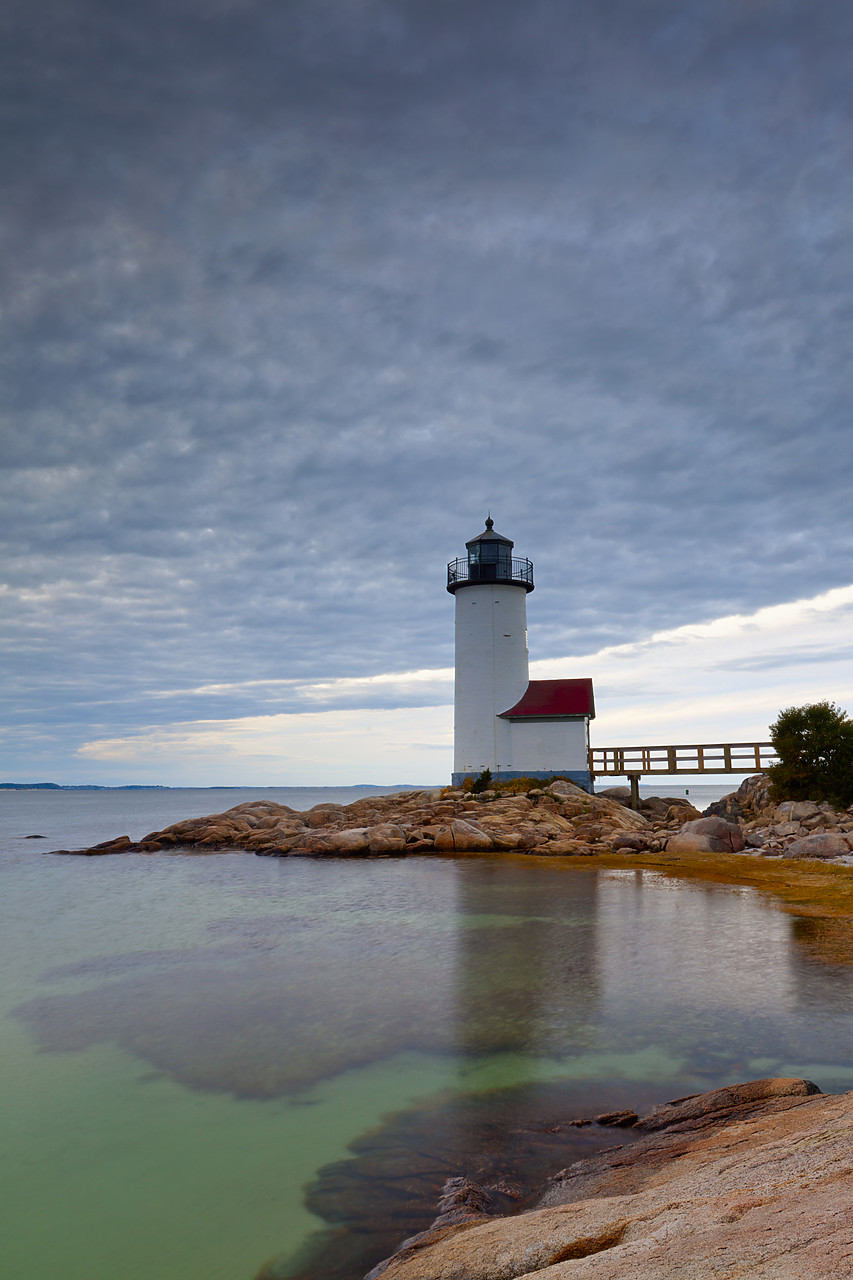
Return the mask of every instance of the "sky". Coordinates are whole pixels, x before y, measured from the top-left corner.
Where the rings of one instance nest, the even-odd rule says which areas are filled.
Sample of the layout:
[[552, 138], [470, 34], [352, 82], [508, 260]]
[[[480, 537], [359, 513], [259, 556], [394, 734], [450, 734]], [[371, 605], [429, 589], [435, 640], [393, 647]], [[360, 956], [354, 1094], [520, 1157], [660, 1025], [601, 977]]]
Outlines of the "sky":
[[596, 690], [593, 745], [763, 740], [780, 708], [827, 698], [853, 712], [853, 570], [850, 330], [853, 319], [853, 7], [841, 0], [149, 0], [9, 0], [0, 18], [3, 105], [0, 577], [0, 780], [188, 785], [284, 785], [446, 782], [452, 767], [453, 598], [445, 592], [445, 566], [491, 516], [536, 568], [528, 612], [533, 677], [592, 676]]

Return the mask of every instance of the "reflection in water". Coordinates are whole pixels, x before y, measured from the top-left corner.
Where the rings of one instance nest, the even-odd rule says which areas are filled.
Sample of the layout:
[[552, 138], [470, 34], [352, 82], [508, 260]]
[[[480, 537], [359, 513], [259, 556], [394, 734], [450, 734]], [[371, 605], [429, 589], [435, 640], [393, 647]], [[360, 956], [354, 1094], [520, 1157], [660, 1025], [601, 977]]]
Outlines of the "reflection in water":
[[443, 1183], [451, 1176], [463, 1175], [489, 1190], [496, 1213], [510, 1214], [533, 1205], [545, 1180], [562, 1167], [619, 1142], [630, 1142], [640, 1135], [593, 1126], [575, 1127], [569, 1121], [583, 1112], [582, 1102], [599, 1112], [608, 1107], [651, 1102], [648, 1091], [626, 1088], [623, 1082], [600, 1081], [598, 1087], [542, 1084], [445, 1097], [389, 1117], [385, 1124], [351, 1144], [352, 1158], [326, 1166], [307, 1189], [307, 1205], [331, 1227], [315, 1235], [296, 1255], [289, 1253], [268, 1263], [256, 1280], [357, 1280], [398, 1248], [401, 1242], [432, 1224]]
[[460, 927], [456, 945], [455, 998], [456, 1042], [461, 1072], [481, 1054], [484, 1028], [489, 1046], [522, 1054], [530, 1061], [575, 1052], [589, 1042], [587, 1029], [598, 1000], [597, 914], [598, 876], [578, 872], [568, 880], [552, 874], [530, 873], [530, 860], [524, 863], [460, 863], [457, 880]]
[[[598, 997], [596, 944], [598, 876], [580, 873], [559, 885], [564, 891], [556, 896], [554, 875], [530, 874], [531, 862], [460, 862], [457, 875], [459, 929], [457, 937], [454, 999], [455, 1037], [460, 1091], [472, 1088], [485, 1054], [502, 1054], [504, 1080], [535, 1081], [543, 1063], [556, 1064], [590, 1045], [590, 1028]], [[530, 1112], [531, 1092], [523, 1089], [504, 1096], [492, 1123], [489, 1146], [493, 1154], [502, 1149], [507, 1156], [522, 1121], [512, 1107], [513, 1098]], [[482, 1139], [481, 1117], [476, 1115], [474, 1132], [454, 1134], [454, 1146], [475, 1158]], [[466, 1113], [463, 1108], [452, 1117], [454, 1125], [464, 1125]]]
[[312, 1086], [319, 1080], [407, 1051], [446, 1053], [453, 1049], [453, 1034], [445, 1012], [452, 1003], [455, 893], [452, 876], [424, 874], [425, 865], [401, 876], [403, 863], [285, 865], [277, 913], [218, 920], [209, 930], [210, 944], [178, 951], [113, 956], [49, 972], [47, 980], [76, 988], [78, 978], [88, 979], [88, 986], [30, 1000], [16, 1010], [46, 1051], [80, 1050], [104, 1042], [116, 1043], [189, 1088], [230, 1093], [239, 1098], [272, 1098]]
[[81, 1050], [110, 1040], [146, 1059], [151, 1065], [191, 1088], [230, 1092], [239, 1097], [269, 1098], [310, 1086], [318, 1080], [404, 1052], [454, 1055], [462, 1078], [474, 1063], [494, 1055], [515, 1054], [514, 1078], [525, 1079], [535, 1061], [578, 1051], [595, 1004], [595, 874], [577, 873], [559, 886], [565, 891], [555, 911], [554, 884], [526, 864], [486, 861], [446, 863], [427, 902], [363, 900], [340, 912], [255, 917], [218, 922], [211, 945], [184, 951], [135, 953], [64, 967], [45, 975], [53, 983], [96, 980], [95, 985], [33, 999], [16, 1009], [46, 1051]]
[[849, 962], [851, 930], [853, 926], [848, 918], [824, 918], [798, 915], [791, 920], [792, 933], [796, 946], [793, 952], [793, 969], [797, 1009], [804, 1011], [817, 1007], [840, 1014], [850, 1014], [853, 1010], [853, 970]]
[[[382, 1128], [352, 1144], [353, 1158], [325, 1168], [307, 1193], [310, 1206], [333, 1226], [298, 1255], [271, 1264], [258, 1279], [347, 1280], [361, 1275], [406, 1238], [429, 1225], [443, 1180], [457, 1174], [497, 1189], [496, 1209], [504, 1214], [530, 1205], [545, 1178], [594, 1149], [633, 1139], [629, 1132], [571, 1127], [570, 1119], [625, 1107], [648, 1108], [655, 1102], [761, 1073], [751, 1066], [791, 1056], [801, 958], [789, 944], [791, 921], [748, 890], [683, 885], [651, 872], [582, 874], [551, 862], [475, 860], [457, 863], [458, 912], [453, 1000], [459, 1094], [390, 1118]], [[486, 1090], [497, 1055], [504, 1080], [518, 1079], [517, 1087]]]
[[[383, 1248], [424, 1223], [443, 1178], [457, 1174], [524, 1183], [571, 1159], [588, 1131], [542, 1136], [555, 1120], [655, 1101], [757, 1075], [790, 1072], [809, 1075], [815, 1059], [827, 1065], [815, 1081], [823, 1088], [844, 1087], [849, 1051], [850, 973], [816, 963], [791, 941], [792, 920], [749, 891], [686, 885], [648, 873], [578, 871], [553, 859], [480, 857], [389, 861], [288, 860], [272, 869], [254, 859], [215, 862], [216, 874], [248, 886], [228, 918], [214, 920], [201, 941], [173, 950], [145, 950], [145, 923], [127, 925], [127, 951], [53, 969], [44, 975], [49, 991], [27, 999], [16, 1011], [40, 1049], [54, 1054], [114, 1044], [188, 1089], [247, 1099], [277, 1099], [290, 1094], [311, 1102], [316, 1133], [330, 1122], [318, 1081], [401, 1071], [403, 1061], [419, 1062], [419, 1090], [397, 1096], [427, 1098], [354, 1144], [354, 1158], [321, 1171], [309, 1193], [311, 1207], [336, 1225], [334, 1241], [318, 1240], [298, 1266], [312, 1276], [361, 1274], [366, 1222], [379, 1223]], [[223, 1174], [222, 1232], [233, 1212]], [[795, 923], [796, 935], [808, 942], [810, 924]], [[268, 1275], [286, 1274], [296, 1263], [274, 1265]]]
[[[308, 1190], [308, 1205], [331, 1225], [298, 1253], [269, 1263], [257, 1280], [354, 1280], [396, 1249], [402, 1240], [430, 1226], [442, 1186], [448, 1177], [461, 1175], [491, 1189], [495, 1211], [508, 1214], [529, 1206], [543, 1181], [564, 1165], [614, 1143], [613, 1132], [592, 1126], [577, 1129], [570, 1120], [639, 1099], [636, 1086], [628, 1097], [624, 1082], [534, 1083], [545, 1062], [559, 1072], [558, 1061], [589, 1044], [589, 1026], [597, 1001], [596, 959], [597, 875], [580, 873], [559, 884], [565, 891], [556, 899], [554, 877], [542, 874], [543, 863], [476, 860], [456, 863], [457, 911], [454, 991], [446, 1014], [454, 1035], [459, 1091], [390, 1117], [379, 1129], [351, 1144], [353, 1158], [324, 1168]], [[486, 1080], [497, 1063], [500, 1077], [522, 1081], [515, 1088], [477, 1089], [477, 1079]]]
[[[258, 1279], [345, 1280], [359, 1276], [409, 1236], [429, 1226], [443, 1180], [457, 1174], [497, 1189], [496, 1211], [506, 1213], [530, 1206], [545, 1178], [594, 1149], [632, 1139], [630, 1132], [572, 1127], [566, 1120], [622, 1107], [647, 1108], [657, 1101], [757, 1074], [750, 1062], [784, 1058], [791, 1050], [791, 1020], [806, 959], [790, 946], [791, 921], [748, 890], [684, 885], [651, 872], [582, 874], [541, 864], [461, 861], [457, 873], [459, 921], [454, 992], [460, 1094], [447, 1102], [409, 1110], [351, 1147], [354, 1158], [323, 1170], [309, 1191], [309, 1204], [335, 1228], [319, 1236], [299, 1256], [274, 1263]], [[566, 1080], [469, 1094], [486, 1056], [503, 1052], [503, 1070], [529, 1082], [547, 1061], [561, 1063]], [[499, 1193], [516, 1191], [515, 1203]], [[657, 1080], [642, 1079], [645, 1066]]]
[[792, 955], [787, 944], [791, 922], [748, 890], [693, 884], [686, 886], [656, 874], [642, 871], [603, 880], [599, 912], [602, 964], [602, 1002], [599, 1012], [604, 1025], [618, 1028], [622, 1045], [669, 1044], [699, 1088], [713, 1088], [723, 1072], [739, 1077], [749, 1074], [749, 1059], [761, 1053], [784, 1054], [785, 1017], [792, 1006]]

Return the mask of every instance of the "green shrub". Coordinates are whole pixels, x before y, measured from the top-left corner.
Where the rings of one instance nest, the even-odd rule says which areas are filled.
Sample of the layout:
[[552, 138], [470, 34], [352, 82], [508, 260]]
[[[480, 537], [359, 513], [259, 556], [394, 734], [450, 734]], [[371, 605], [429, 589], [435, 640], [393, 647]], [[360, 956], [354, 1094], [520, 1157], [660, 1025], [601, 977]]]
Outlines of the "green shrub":
[[[548, 779], [534, 778], [526, 775], [508, 780], [496, 781], [488, 768], [476, 777], [466, 777], [461, 784], [461, 789], [468, 794], [479, 794], [485, 791], [494, 791], [503, 796], [522, 795], [534, 789], [544, 789], [557, 780], [566, 780], [565, 775], [555, 774]], [[449, 787], [443, 791], [454, 790]]]
[[843, 808], [853, 803], [853, 723], [842, 709], [827, 701], [784, 709], [770, 728], [771, 739], [779, 757], [779, 763], [768, 770], [771, 799], [826, 801]]

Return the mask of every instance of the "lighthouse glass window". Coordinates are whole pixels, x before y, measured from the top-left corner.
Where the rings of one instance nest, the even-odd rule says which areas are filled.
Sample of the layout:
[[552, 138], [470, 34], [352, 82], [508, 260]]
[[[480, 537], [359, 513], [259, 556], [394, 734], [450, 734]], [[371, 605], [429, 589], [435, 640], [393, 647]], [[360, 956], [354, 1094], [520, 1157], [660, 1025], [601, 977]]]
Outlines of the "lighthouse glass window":
[[511, 577], [511, 566], [510, 549], [504, 544], [495, 543], [482, 546], [482, 561], [490, 567], [489, 577], [493, 576], [498, 579], [505, 579]]

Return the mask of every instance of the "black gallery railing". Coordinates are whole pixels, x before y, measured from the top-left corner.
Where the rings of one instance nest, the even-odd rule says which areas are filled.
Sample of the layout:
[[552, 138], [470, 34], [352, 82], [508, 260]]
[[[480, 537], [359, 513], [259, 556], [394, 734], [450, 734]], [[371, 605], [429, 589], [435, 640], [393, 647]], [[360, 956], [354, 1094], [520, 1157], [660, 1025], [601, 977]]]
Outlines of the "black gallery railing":
[[530, 591], [533, 587], [533, 563], [527, 558], [517, 558], [475, 562], [465, 558], [457, 558], [447, 565], [447, 585], [449, 589], [469, 583], [504, 582], [518, 583], [526, 586]]

